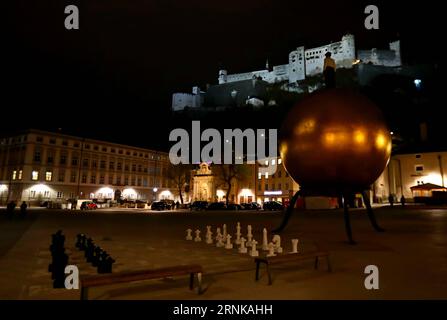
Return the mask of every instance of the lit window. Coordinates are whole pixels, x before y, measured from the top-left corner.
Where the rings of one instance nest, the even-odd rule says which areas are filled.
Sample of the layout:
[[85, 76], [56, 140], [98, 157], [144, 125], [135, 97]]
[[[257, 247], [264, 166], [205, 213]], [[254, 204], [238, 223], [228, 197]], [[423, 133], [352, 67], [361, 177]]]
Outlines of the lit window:
[[279, 166], [282, 162], [282, 159], [280, 157], [278, 160], [278, 164]]
[[261, 179], [262, 177], [262, 173], [260, 172], [258, 172], [258, 179]]
[[22, 176], [23, 172], [24, 171], [20, 170], [18, 172], [18, 180], [22, 180]]
[[15, 169], [12, 174], [12, 180], [16, 180], [17, 175], [17, 171]]
[[269, 161], [267, 159], [265, 162], [266, 167], [267, 166], [269, 165]]
[[267, 171], [265, 174], [265, 179], [268, 179], [269, 175]]
[[274, 159], [272, 159], [271, 162], [272, 165], [276, 165], [276, 160]]
[[39, 178], [39, 172], [37, 171], [32, 171], [31, 179], [35, 181], [37, 181]]
[[45, 176], [45, 180], [48, 181], [52, 181], [52, 172], [50, 171], [46, 171]]

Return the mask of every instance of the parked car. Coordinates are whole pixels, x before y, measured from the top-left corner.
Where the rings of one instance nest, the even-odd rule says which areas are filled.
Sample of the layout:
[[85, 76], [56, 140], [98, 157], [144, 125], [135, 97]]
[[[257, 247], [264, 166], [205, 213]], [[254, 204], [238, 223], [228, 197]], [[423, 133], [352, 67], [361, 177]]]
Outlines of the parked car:
[[155, 201], [157, 202], [153, 202], [151, 206], [151, 210], [155, 210], [159, 211], [164, 210], [168, 210], [170, 208], [168, 204], [164, 201]]
[[273, 201], [266, 201], [265, 203], [264, 201], [263, 208], [265, 210], [283, 210], [284, 208], [283, 204], [279, 203], [281, 202]]
[[256, 202], [252, 202], [250, 203], [242, 203], [241, 206], [242, 206], [244, 210], [260, 210], [261, 208], [261, 206]]
[[194, 201], [190, 206], [190, 210], [203, 210], [207, 209], [208, 205], [208, 202], [206, 201]]
[[168, 199], [162, 199], [164, 200], [160, 200], [160, 202], [164, 202], [166, 204], [166, 208], [170, 210], [176, 209], [175, 208], [175, 201]]
[[207, 208], [207, 210], [226, 210], [227, 208], [226, 204], [223, 202], [216, 202], [209, 204]]
[[90, 201], [85, 201], [81, 203], [80, 209], [83, 210], [92, 210], [97, 209], [97, 205], [94, 203]]
[[227, 209], [230, 210], [242, 210], [244, 209], [242, 205], [231, 203], [233, 204], [228, 204]]

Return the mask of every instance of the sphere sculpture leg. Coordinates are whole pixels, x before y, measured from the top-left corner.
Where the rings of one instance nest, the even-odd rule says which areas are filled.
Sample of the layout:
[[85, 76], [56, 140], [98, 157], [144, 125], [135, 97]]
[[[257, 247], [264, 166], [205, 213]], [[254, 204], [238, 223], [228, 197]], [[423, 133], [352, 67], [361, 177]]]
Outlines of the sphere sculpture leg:
[[349, 243], [349, 244], [354, 245], [356, 244], [352, 237], [352, 233], [350, 220], [349, 211], [349, 202], [351, 199], [350, 195], [346, 194], [344, 194], [343, 197], [344, 201], [343, 206], [344, 210], [344, 214], [345, 228]]
[[282, 232], [288, 223], [289, 220], [291, 215], [292, 215], [295, 205], [299, 195], [299, 191], [297, 191], [294, 196], [293, 196], [285, 213], [282, 221], [279, 227], [272, 231], [274, 233], [278, 233]]
[[362, 193], [363, 200], [365, 204], [367, 210], [367, 214], [373, 228], [378, 232], [384, 232], [385, 230], [378, 225], [376, 220], [375, 215], [372, 209], [371, 204], [369, 200], [369, 198], [365, 190]]

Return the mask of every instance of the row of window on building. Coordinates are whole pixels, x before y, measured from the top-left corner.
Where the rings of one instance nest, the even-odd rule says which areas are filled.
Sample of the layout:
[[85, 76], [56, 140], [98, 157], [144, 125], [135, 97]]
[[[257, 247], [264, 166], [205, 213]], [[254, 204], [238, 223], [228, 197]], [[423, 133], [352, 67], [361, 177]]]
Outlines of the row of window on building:
[[[117, 175], [109, 174], [107, 180], [108, 184], [127, 185], [149, 187], [149, 179], [146, 177], [125, 176], [123, 180], [121, 175]], [[106, 184], [106, 178], [104, 174], [99, 174], [99, 180], [97, 174], [91, 174], [88, 180], [88, 173], [82, 173], [80, 177], [80, 182], [84, 184], [90, 183], [91, 184]], [[23, 176], [23, 170], [13, 170], [12, 175], [12, 180], [22, 180]], [[49, 182], [53, 182], [53, 172], [47, 169], [44, 176], [44, 181]], [[40, 177], [40, 172], [37, 170], [33, 170], [31, 173], [31, 181], [39, 181]], [[70, 178], [70, 183], [76, 183], [77, 181], [78, 171], [71, 171]], [[58, 182], [65, 182], [66, 172], [60, 169], [58, 176]], [[151, 179], [151, 185], [157, 185], [157, 179]], [[161, 179], [162, 183], [162, 187], [166, 187], [166, 180]]]
[[[137, 151], [124, 150], [119, 148], [103, 146], [88, 143], [84, 143], [83, 147], [85, 150], [89, 150], [106, 152], [115, 153], [123, 155], [138, 157], [143, 158], [147, 158], [161, 160], [163, 159], [163, 156], [151, 154], [149, 153]], [[82, 144], [77, 141], [75, 141], [70, 145], [75, 148], [81, 148]], [[48, 141], [49, 144], [56, 145], [57, 142], [56, 138], [52, 138], [50, 137]], [[36, 137], [36, 142], [40, 143], [44, 143], [44, 139], [41, 135]], [[62, 140], [60, 145], [68, 147], [69, 145], [68, 140]]]

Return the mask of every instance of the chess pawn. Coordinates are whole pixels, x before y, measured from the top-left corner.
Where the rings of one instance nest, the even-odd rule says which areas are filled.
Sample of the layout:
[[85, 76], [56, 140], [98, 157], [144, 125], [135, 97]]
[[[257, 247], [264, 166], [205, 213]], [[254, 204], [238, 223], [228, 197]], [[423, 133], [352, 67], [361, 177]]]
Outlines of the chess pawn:
[[240, 246], [238, 250], [239, 253], [244, 253], [244, 254], [248, 252], [247, 247], [245, 245], [246, 239], [242, 237], [240, 240]]
[[225, 249], [233, 249], [233, 244], [231, 242], [231, 238], [232, 238], [230, 234], [227, 234], [226, 241]]
[[256, 250], [256, 246], [258, 242], [256, 240], [252, 240], [252, 245], [250, 253], [250, 256], [254, 257], [258, 257], [259, 255], [259, 251]]
[[252, 243], [253, 239], [252, 241], [253, 236], [250, 234], [247, 235], [247, 240], [246, 245], [247, 247], [251, 247], [252, 245]]
[[298, 247], [299, 239], [293, 239], [291, 240], [292, 244], [292, 253], [299, 253], [298, 251]]
[[275, 251], [278, 253], [283, 253], [283, 248], [281, 246], [281, 237], [278, 235], [274, 235], [272, 242], [275, 244]]
[[223, 247], [224, 245], [223, 241], [221, 240], [223, 240], [223, 236], [220, 234], [217, 236], [216, 247]]
[[206, 243], [209, 244], [213, 244], [212, 232], [211, 231], [207, 233], [206, 238]]
[[192, 231], [191, 229], [187, 229], [186, 232], [187, 232], [186, 239], [186, 240], [190, 241], [188, 240], [193, 240], [192, 235]]
[[216, 236], [215, 240], [218, 241], [219, 237], [223, 234], [221, 234], [221, 229], [218, 227], [216, 231]]
[[265, 227], [263, 230], [263, 237], [262, 250], [266, 251], [269, 250], [268, 238], [267, 237], [267, 230]]
[[194, 241], [197, 242], [201, 242], [202, 238], [201, 240], [200, 233], [201, 233], [200, 230], [196, 230], [195, 232], [195, 236]]
[[207, 232], [206, 230], [206, 234], [212, 233], [211, 230], [211, 226], [206, 226]]
[[223, 238], [226, 239], [227, 237], [227, 228], [226, 224], [223, 224], [223, 230], [222, 228], [223, 232], [222, 230], [223, 236]]
[[275, 251], [275, 244], [271, 242], [268, 245], [268, 249], [269, 251], [267, 255], [267, 257], [271, 257], [276, 256]]
[[241, 231], [240, 233], [241, 229], [240, 224], [241, 223], [237, 222], [236, 233], [236, 238], [235, 242], [236, 244], [240, 244], [241, 239], [240, 235], [241, 237]]

